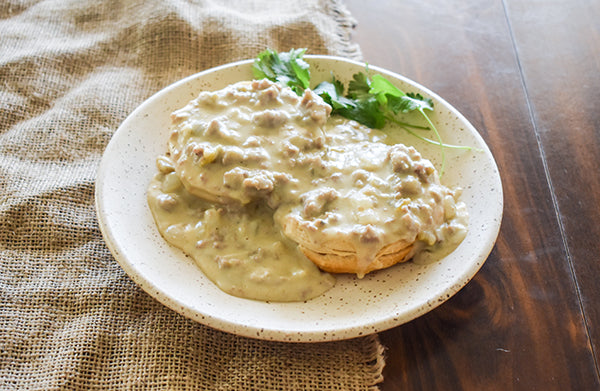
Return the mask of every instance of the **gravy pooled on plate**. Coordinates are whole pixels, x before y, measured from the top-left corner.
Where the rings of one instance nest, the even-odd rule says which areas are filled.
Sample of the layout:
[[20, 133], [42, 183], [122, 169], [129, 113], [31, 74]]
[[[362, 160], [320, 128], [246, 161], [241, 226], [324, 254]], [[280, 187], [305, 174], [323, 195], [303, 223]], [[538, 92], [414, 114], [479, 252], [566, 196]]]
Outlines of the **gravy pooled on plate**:
[[365, 274], [416, 257], [431, 256], [432, 252], [450, 252], [465, 237], [468, 218], [465, 205], [458, 201], [459, 192], [441, 185], [435, 168], [412, 147], [386, 143], [386, 134], [342, 118], [330, 118], [331, 107], [309, 89], [300, 98], [290, 89], [266, 80], [236, 83], [216, 92], [203, 92], [183, 108], [172, 113], [173, 124], [167, 154], [157, 159], [158, 173], [151, 183], [148, 192], [148, 202], [160, 232], [167, 241], [191, 256], [208, 277], [227, 293], [246, 298], [270, 301], [302, 301], [318, 296], [334, 285], [334, 277], [324, 272]]

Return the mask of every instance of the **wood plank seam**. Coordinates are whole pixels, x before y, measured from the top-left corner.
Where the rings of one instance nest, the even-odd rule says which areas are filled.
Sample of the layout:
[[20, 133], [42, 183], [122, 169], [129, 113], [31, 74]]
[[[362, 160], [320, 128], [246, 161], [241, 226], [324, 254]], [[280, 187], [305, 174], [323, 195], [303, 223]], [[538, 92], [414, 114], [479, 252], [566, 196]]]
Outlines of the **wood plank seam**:
[[519, 76], [525, 98], [530, 119], [535, 135], [539, 150], [545, 177], [547, 183], [550, 191], [551, 199], [557, 222], [565, 255], [574, 285], [575, 290], [589, 346], [596, 371], [597, 378], [600, 380], [600, 367], [596, 357], [596, 353], [592, 341], [588, 318], [586, 315], [579, 283], [576, 274], [568, 242], [565, 228], [560, 208], [552, 181], [544, 148], [541, 139], [534, 109], [531, 102], [523, 68], [521, 62], [514, 32], [508, 12], [506, 0], [502, 0], [502, 4], [505, 17], [519, 72]]

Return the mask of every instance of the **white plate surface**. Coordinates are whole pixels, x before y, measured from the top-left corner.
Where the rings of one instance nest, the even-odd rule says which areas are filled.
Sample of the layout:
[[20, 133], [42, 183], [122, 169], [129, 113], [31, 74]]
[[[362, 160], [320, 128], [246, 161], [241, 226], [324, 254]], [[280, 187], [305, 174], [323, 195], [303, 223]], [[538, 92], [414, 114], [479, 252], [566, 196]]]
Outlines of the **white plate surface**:
[[[298, 303], [270, 303], [248, 300], [228, 295], [217, 288], [192, 261], [179, 250], [166, 243], [157, 230], [146, 202], [146, 187], [156, 171], [155, 158], [165, 152], [171, 112], [183, 106], [203, 90], [216, 90], [238, 81], [252, 79], [251, 68], [252, 61], [248, 60], [211, 69], [186, 78], [162, 90], [147, 100], [130, 115], [118, 129], [107, 147], [99, 168], [96, 186], [96, 207], [103, 236], [114, 257], [133, 280], [152, 296], [168, 307], [192, 319], [214, 328], [244, 336], [279, 341], [310, 342], [338, 340], [367, 335], [405, 323], [437, 307], [464, 286], [482, 266], [493, 247], [499, 230], [503, 207], [501, 180], [493, 157], [480, 135], [459, 112], [438, 96], [420, 85], [401, 76], [374, 66], [369, 66], [370, 74], [381, 73], [406, 92], [418, 92], [433, 99], [436, 110], [432, 117], [446, 143], [474, 146], [482, 151], [474, 152], [446, 150], [446, 171], [442, 179], [443, 184], [463, 187], [462, 200], [466, 203], [470, 214], [470, 225], [467, 237], [455, 251], [437, 263], [422, 266], [410, 262], [371, 274], [360, 280], [352, 276], [338, 276], [335, 287], [316, 299]], [[332, 70], [338, 79], [347, 82], [355, 72], [364, 71], [364, 64], [344, 59], [325, 56], [307, 56], [314, 82], [329, 80]], [[411, 136], [401, 136], [403, 142], [413, 145], [440, 168], [440, 147], [426, 145]]]

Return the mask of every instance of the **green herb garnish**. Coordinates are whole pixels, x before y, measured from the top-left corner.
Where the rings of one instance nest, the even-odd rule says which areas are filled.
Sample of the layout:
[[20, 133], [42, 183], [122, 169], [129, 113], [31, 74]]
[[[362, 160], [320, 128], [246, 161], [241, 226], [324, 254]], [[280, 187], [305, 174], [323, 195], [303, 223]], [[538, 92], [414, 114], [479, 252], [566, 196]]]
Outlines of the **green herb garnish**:
[[375, 95], [369, 93], [370, 88], [368, 84], [368, 80], [363, 72], [353, 75], [353, 80], [349, 82], [348, 91], [347, 95], [344, 95], [344, 85], [333, 77], [333, 82], [321, 82], [313, 91], [321, 96], [325, 102], [332, 106], [332, 114], [338, 114], [350, 119], [354, 120], [368, 127], [382, 129], [386, 122], [385, 114], [380, 109], [380, 104]]
[[[444, 144], [438, 131], [426, 112], [434, 110], [433, 101], [417, 93], [405, 93], [380, 74], [376, 74], [370, 77], [368, 66], [364, 72], [356, 73], [348, 84], [347, 93], [343, 84], [332, 75], [332, 82], [324, 81], [317, 85], [313, 91], [332, 107], [332, 114], [337, 114], [358, 122], [371, 128], [382, 129], [388, 121], [401, 126], [410, 134], [426, 142], [440, 146], [442, 161], [440, 171], [440, 177], [445, 170], [445, 148], [464, 149], [471, 151], [471, 147]], [[288, 52], [280, 53], [268, 49], [259, 54], [253, 65], [253, 73], [256, 78], [266, 78], [290, 87], [300, 96], [309, 87], [310, 79], [309, 65], [302, 58], [307, 49], [293, 49]], [[418, 126], [400, 121], [397, 116], [412, 112], [418, 112], [427, 122], [428, 126]], [[434, 132], [436, 140], [423, 137], [409, 128], [429, 130]]]
[[256, 79], [266, 78], [270, 80], [292, 88], [300, 96], [305, 89], [309, 87], [310, 77], [309, 64], [302, 59], [306, 49], [291, 49], [289, 52], [279, 53], [270, 49], [267, 49], [259, 54], [255, 60], [252, 68], [253, 74]]

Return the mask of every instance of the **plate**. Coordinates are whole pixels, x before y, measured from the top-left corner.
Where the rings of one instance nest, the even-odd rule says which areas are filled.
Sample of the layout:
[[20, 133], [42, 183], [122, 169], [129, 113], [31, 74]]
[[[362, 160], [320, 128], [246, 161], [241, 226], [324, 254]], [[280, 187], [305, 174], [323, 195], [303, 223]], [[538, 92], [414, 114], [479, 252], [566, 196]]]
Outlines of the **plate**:
[[[171, 112], [182, 107], [202, 90], [216, 90], [238, 81], [252, 79], [251, 59], [214, 68], [191, 76], [171, 85], [152, 96], [134, 111], [117, 130], [106, 148], [99, 167], [96, 184], [96, 207], [101, 230], [108, 247], [125, 272], [146, 292], [169, 308], [210, 327], [242, 336], [270, 340], [297, 342], [311, 342], [347, 339], [371, 334], [403, 324], [437, 307], [463, 287], [482, 266], [492, 249], [498, 234], [503, 208], [502, 188], [497, 166], [489, 149], [475, 128], [453, 107], [434, 93], [407, 78], [369, 64], [369, 73], [381, 73], [405, 92], [418, 92], [434, 101], [435, 113], [431, 116], [445, 143], [477, 147], [478, 151], [446, 150], [446, 170], [442, 178], [444, 185], [463, 187], [462, 200], [466, 203], [470, 214], [469, 232], [458, 248], [439, 262], [422, 265], [410, 262], [370, 274], [362, 279], [347, 275], [337, 276], [337, 284], [323, 295], [307, 302], [289, 303], [260, 302], [231, 296], [218, 289], [187, 256], [167, 243], [159, 234], [146, 203], [146, 187], [156, 171], [155, 158], [166, 151]], [[312, 81], [330, 80], [331, 72], [345, 83], [357, 72], [364, 71], [365, 64], [341, 58], [326, 56], [304, 56], [311, 66]], [[396, 132], [404, 143], [413, 145], [426, 157], [440, 167], [440, 147], [428, 145], [402, 132]]]

